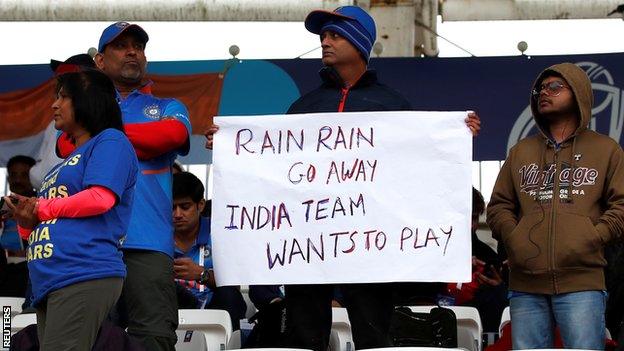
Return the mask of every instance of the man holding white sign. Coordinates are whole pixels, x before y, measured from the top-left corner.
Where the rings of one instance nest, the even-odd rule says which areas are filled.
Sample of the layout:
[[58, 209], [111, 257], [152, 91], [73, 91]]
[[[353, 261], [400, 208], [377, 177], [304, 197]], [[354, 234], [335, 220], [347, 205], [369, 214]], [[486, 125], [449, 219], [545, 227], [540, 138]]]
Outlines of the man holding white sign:
[[[399, 93], [377, 82], [376, 73], [367, 69], [370, 52], [376, 37], [375, 22], [365, 11], [355, 6], [344, 6], [332, 12], [314, 11], [306, 17], [305, 26], [311, 33], [320, 34], [323, 53], [322, 86], [294, 102], [287, 113], [292, 114], [321, 112], [317, 115], [293, 116], [289, 118], [261, 117], [246, 118], [230, 117], [221, 119], [224, 129], [214, 155], [215, 183], [248, 171], [257, 175], [240, 178], [244, 192], [237, 194], [238, 187], [215, 185], [214, 245], [215, 267], [220, 284], [286, 284], [286, 328], [283, 346], [326, 351], [329, 342], [334, 286], [330, 283], [355, 283], [340, 285], [351, 322], [355, 348], [360, 349], [389, 346], [388, 330], [393, 309], [390, 285], [378, 282], [470, 280], [470, 172], [457, 172], [453, 167], [470, 170], [470, 146], [463, 120], [476, 135], [481, 124], [476, 114], [456, 113], [409, 113], [410, 105]], [[261, 263], [220, 271], [219, 259], [226, 242], [248, 260]], [[442, 189], [447, 201], [432, 215], [427, 186]], [[433, 132], [417, 140], [411, 140], [422, 125], [431, 127]], [[219, 129], [215, 126], [207, 131], [207, 147], [212, 149], [213, 135]], [[245, 241], [264, 240], [263, 250], [246, 246]], [[405, 111], [330, 115], [326, 112], [397, 111]], [[409, 184], [417, 178], [426, 182], [398, 190], [397, 184]], [[400, 157], [406, 155], [419, 155], [416, 165]], [[447, 141], [448, 147], [436, 149], [441, 140]], [[282, 187], [280, 193], [273, 190], [278, 182]], [[256, 199], [256, 205], [249, 205], [248, 197]], [[446, 209], [452, 203], [465, 205]]]

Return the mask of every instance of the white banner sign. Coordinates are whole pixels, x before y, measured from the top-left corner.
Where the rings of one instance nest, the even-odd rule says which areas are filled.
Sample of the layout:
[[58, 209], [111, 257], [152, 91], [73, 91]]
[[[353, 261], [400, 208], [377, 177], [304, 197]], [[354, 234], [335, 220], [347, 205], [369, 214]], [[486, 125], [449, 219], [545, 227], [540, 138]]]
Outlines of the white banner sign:
[[415, 112], [401, 111], [231, 117], [219, 117], [214, 120], [220, 128], [214, 139], [213, 162], [212, 244], [216, 277], [218, 285], [392, 282], [468, 282], [471, 276], [471, 178], [472, 136], [465, 124], [466, 112]]

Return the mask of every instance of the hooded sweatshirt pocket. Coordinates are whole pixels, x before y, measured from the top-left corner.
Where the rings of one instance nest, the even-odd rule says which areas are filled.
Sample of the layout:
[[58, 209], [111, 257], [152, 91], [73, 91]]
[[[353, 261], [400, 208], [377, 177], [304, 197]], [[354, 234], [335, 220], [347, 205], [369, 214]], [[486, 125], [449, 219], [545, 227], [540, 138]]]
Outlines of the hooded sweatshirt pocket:
[[548, 268], [547, 251], [547, 221], [541, 212], [536, 212], [523, 216], [513, 231], [502, 237], [503, 242], [507, 251], [510, 268], [522, 271], [544, 271]]
[[556, 220], [555, 247], [555, 262], [556, 268], [598, 267], [603, 267], [606, 263], [604, 258], [602, 241], [594, 225], [589, 217], [575, 214], [565, 213], [559, 213]]

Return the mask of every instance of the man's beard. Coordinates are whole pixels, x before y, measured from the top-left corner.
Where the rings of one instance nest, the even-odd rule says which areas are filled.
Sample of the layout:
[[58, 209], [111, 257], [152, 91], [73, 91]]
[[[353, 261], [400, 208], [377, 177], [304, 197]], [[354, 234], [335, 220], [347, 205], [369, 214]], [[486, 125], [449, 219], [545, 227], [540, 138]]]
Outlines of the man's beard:
[[143, 74], [143, 73], [139, 68], [124, 67], [121, 72], [121, 77], [125, 80], [129, 82], [137, 82], [141, 81]]

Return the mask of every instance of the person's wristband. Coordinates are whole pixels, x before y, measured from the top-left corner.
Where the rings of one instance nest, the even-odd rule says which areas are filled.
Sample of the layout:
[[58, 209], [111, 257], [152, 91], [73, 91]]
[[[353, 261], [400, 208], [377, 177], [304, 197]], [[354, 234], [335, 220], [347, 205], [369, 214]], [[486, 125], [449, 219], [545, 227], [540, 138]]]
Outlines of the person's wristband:
[[200, 277], [197, 282], [203, 285], [207, 285], [209, 280], [210, 275], [210, 271], [212, 271], [212, 269], [206, 268], [201, 272]]

